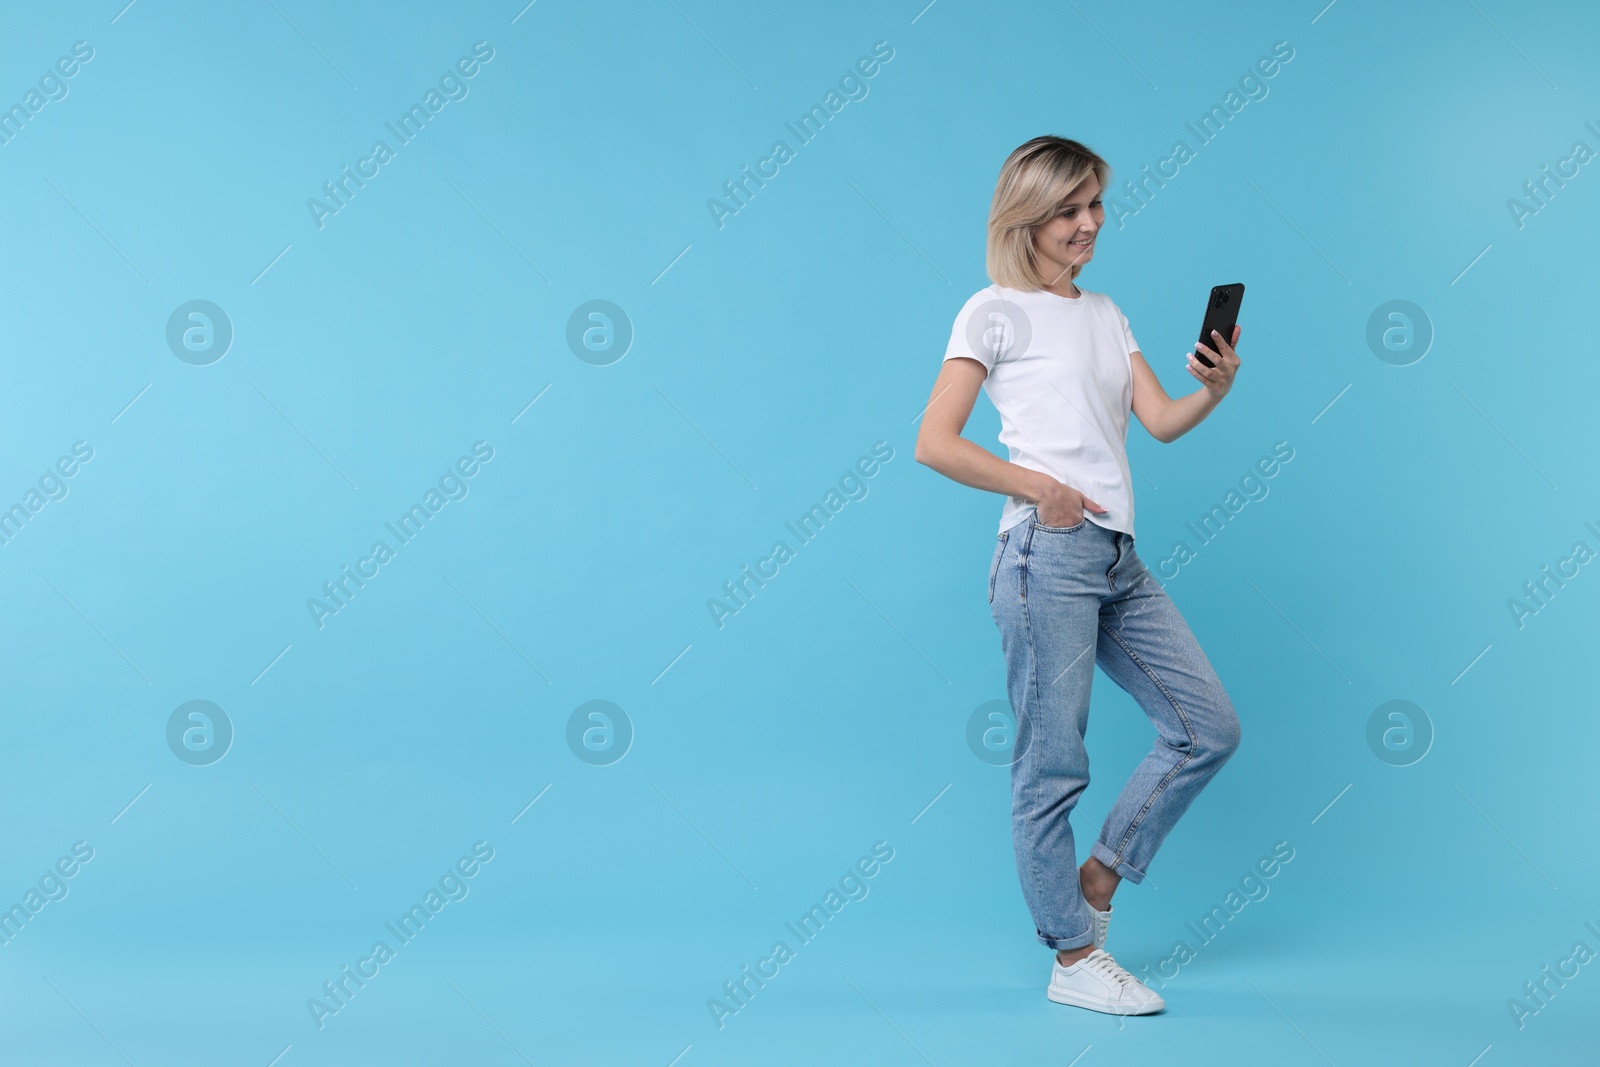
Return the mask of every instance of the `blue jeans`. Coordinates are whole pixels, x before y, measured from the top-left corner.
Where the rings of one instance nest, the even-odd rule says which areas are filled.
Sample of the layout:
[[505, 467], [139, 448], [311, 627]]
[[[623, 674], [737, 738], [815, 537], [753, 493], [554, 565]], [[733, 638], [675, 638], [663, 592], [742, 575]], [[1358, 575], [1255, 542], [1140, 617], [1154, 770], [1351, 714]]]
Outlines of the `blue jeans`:
[[1216, 674], [1177, 608], [1134, 553], [1134, 538], [1086, 520], [1067, 528], [1043, 526], [1031, 516], [1000, 534], [990, 571], [990, 602], [1006, 659], [1008, 696], [1018, 721], [1012, 776], [1014, 846], [1021, 885], [1041, 943], [1060, 950], [1091, 944], [1093, 923], [1081, 890], [1070, 814], [1089, 780], [1085, 735], [1095, 663], [1136, 700], [1157, 729], [1156, 742], [1121, 791], [1089, 853], [1137, 885], [1162, 841], [1199, 793], [1238, 747], [1239, 720]]

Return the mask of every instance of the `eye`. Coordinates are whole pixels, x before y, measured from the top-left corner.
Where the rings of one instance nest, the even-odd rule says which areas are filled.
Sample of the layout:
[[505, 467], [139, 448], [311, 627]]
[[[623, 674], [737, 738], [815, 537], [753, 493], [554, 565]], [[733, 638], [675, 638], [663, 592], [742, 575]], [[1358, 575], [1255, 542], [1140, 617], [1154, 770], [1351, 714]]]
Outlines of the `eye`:
[[1098, 197], [1092, 201], [1090, 205], [1091, 208], [1096, 207], [1102, 206], [1102, 199]]

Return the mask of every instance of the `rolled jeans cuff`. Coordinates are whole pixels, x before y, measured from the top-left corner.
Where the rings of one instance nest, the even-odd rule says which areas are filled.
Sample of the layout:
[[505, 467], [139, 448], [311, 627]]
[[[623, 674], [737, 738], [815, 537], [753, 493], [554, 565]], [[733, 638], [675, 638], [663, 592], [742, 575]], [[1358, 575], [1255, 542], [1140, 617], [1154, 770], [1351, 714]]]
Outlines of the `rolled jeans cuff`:
[[1036, 930], [1036, 936], [1041, 944], [1056, 950], [1069, 950], [1087, 946], [1093, 944], [1093, 926], [1083, 934], [1076, 938], [1062, 937], [1052, 937]]
[[1141, 883], [1145, 876], [1144, 872], [1137, 870], [1125, 861], [1118, 859], [1116, 855], [1101, 842], [1096, 840], [1091, 847], [1090, 854], [1115, 872], [1125, 880], [1135, 884]]

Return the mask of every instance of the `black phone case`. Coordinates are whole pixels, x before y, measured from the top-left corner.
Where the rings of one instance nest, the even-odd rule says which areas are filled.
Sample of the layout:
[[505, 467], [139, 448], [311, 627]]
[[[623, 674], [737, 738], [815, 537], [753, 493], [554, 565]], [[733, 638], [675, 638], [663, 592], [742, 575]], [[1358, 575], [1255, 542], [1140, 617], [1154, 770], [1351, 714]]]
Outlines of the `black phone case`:
[[[1215, 330], [1231, 344], [1233, 330], [1237, 322], [1239, 308], [1242, 303], [1245, 287], [1243, 283], [1215, 286], [1211, 292], [1200, 333], [1199, 341], [1216, 351], [1215, 343], [1210, 331]], [[1195, 358], [1206, 367], [1214, 367], [1210, 359], [1196, 348]]]

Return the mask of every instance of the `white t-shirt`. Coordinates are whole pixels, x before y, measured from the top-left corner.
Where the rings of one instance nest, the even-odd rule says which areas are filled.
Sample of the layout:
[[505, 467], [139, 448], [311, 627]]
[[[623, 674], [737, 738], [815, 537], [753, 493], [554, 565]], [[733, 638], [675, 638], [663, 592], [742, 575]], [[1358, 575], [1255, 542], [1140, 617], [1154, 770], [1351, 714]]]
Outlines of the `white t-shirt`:
[[[1107, 295], [1081, 289], [1079, 298], [1066, 298], [1044, 290], [1024, 291], [992, 285], [969, 297], [955, 320], [945, 359], [963, 357], [978, 360], [988, 371], [983, 387], [1002, 419], [999, 440], [1009, 448], [1011, 463], [1047, 474], [1076, 489], [1108, 510], [1102, 515], [1085, 510], [1085, 518], [1103, 527], [1134, 535], [1134, 508], [1130, 470], [1125, 446], [1132, 400], [1131, 353], [1139, 349], [1124, 315]], [[1002, 531], [1036, 512], [1033, 502], [1008, 496], [999, 527]]]

